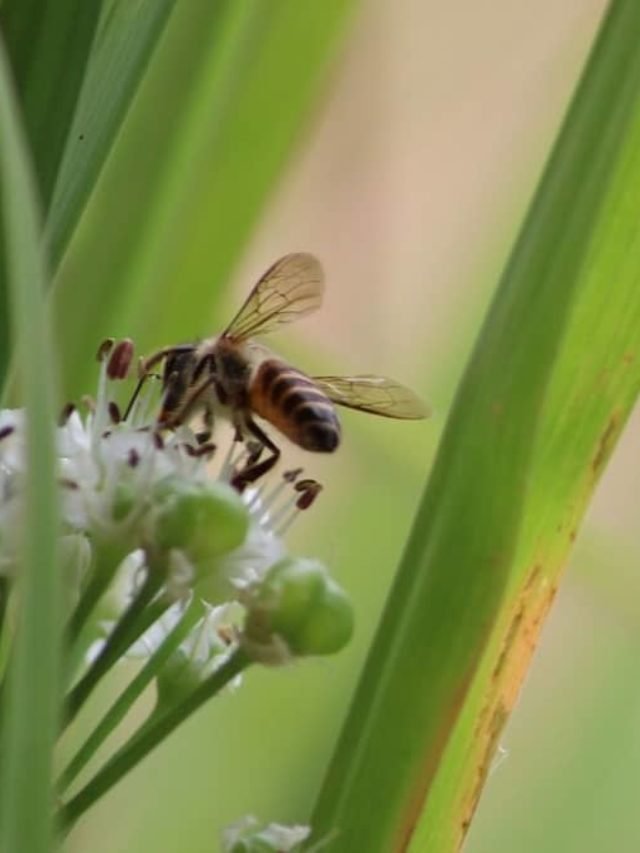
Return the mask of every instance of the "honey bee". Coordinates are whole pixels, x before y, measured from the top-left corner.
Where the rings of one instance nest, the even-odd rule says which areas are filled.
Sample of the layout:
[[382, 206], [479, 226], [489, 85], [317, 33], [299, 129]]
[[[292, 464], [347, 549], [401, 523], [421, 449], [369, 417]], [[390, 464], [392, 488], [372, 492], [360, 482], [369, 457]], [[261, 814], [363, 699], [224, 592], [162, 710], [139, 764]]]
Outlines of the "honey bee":
[[[197, 342], [165, 347], [142, 361], [142, 382], [153, 366], [164, 360], [161, 409], [157, 421], [159, 429], [174, 428], [201, 413], [206, 427], [200, 437], [203, 442], [210, 438], [215, 418], [220, 414], [231, 420], [238, 438], [253, 437], [259, 450], [236, 478], [236, 486], [243, 487], [267, 473], [278, 461], [281, 451], [253, 417], [261, 418], [301, 448], [314, 452], [334, 452], [340, 444], [341, 430], [334, 404], [395, 419], [420, 419], [428, 416], [428, 409], [412, 391], [391, 379], [373, 375], [345, 376], [307, 376], [254, 341], [253, 336], [268, 333], [321, 307], [325, 279], [319, 261], [308, 253], [293, 253], [278, 259], [259, 280], [234, 318], [220, 335]], [[269, 456], [260, 460], [263, 450], [269, 451]]]

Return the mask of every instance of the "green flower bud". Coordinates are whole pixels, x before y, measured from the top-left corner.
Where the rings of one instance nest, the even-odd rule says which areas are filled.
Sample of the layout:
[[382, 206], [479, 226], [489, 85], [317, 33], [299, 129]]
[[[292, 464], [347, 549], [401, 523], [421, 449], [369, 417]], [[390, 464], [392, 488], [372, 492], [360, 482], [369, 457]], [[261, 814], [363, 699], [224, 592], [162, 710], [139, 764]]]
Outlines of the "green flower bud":
[[330, 576], [326, 568], [319, 562], [308, 559], [285, 558], [270, 568], [263, 580], [250, 591], [247, 603], [247, 614], [243, 639], [248, 652], [263, 663], [283, 663], [288, 655], [323, 655], [335, 653], [345, 646], [353, 633], [353, 612], [351, 602], [346, 594]]
[[191, 482], [172, 477], [163, 481], [155, 490], [157, 505], [154, 521], [153, 538], [156, 545], [162, 549], [181, 549], [198, 568], [207, 562], [240, 546], [246, 537], [249, 525], [249, 514], [239, 495], [225, 484], [216, 482]]

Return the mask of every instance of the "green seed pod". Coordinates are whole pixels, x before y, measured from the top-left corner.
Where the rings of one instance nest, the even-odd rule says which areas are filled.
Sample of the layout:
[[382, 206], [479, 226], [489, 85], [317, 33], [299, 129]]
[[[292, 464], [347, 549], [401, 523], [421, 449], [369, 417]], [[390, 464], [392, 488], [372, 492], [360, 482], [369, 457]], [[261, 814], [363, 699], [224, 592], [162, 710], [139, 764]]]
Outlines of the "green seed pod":
[[249, 525], [249, 514], [239, 495], [225, 484], [213, 482], [190, 482], [171, 477], [159, 484], [155, 492], [156, 507], [152, 535], [156, 546], [162, 549], [181, 549], [198, 569], [208, 562], [238, 547], [245, 539]]
[[262, 582], [255, 586], [247, 603], [248, 610], [244, 633], [245, 644], [250, 654], [265, 663], [280, 663], [287, 659], [281, 646], [293, 656], [333, 654], [343, 648], [351, 637], [353, 630], [353, 609], [348, 596], [330, 576], [326, 568], [318, 561], [307, 559], [285, 558], [270, 568]]

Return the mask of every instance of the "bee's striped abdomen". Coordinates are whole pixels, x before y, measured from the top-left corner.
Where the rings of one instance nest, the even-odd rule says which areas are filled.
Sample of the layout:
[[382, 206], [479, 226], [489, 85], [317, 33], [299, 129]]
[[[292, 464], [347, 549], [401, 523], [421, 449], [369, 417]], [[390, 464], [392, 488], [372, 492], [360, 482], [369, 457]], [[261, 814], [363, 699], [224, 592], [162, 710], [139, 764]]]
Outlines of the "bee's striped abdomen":
[[267, 359], [259, 367], [251, 383], [250, 392], [250, 409], [274, 426], [293, 442], [304, 449], [317, 452], [332, 452], [338, 447], [340, 439], [340, 426], [333, 405], [324, 393], [317, 388], [313, 381], [299, 371], [276, 359]]

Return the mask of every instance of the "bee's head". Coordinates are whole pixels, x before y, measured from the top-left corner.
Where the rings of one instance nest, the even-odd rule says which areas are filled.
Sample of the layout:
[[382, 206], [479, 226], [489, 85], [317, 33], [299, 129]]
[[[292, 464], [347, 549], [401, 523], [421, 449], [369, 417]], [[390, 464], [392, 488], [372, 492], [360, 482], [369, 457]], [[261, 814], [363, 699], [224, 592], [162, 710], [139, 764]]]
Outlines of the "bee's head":
[[194, 380], [194, 375], [198, 362], [194, 349], [172, 351], [165, 357], [162, 381], [164, 392], [161, 411], [158, 421], [162, 424], [171, 422], [176, 414], [181, 410], [184, 399]]

